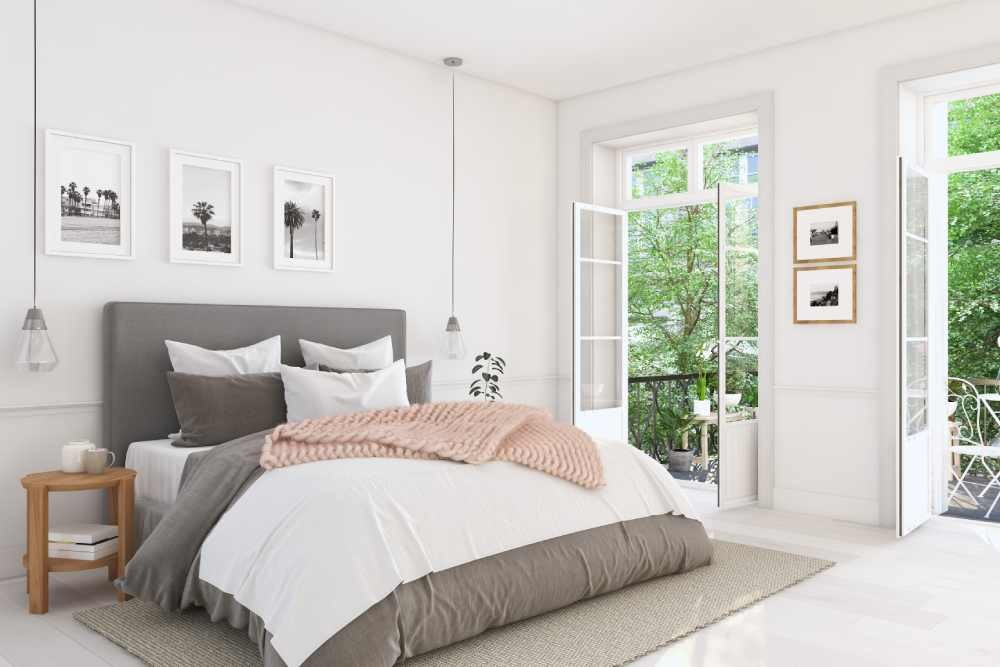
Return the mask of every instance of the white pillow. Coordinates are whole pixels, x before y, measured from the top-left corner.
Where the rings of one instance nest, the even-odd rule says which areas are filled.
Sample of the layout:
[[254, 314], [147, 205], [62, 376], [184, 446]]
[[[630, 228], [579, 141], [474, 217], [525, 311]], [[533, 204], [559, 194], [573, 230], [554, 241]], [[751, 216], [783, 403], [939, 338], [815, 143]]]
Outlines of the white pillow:
[[388, 368], [393, 362], [392, 336], [386, 336], [369, 343], [348, 349], [343, 349], [302, 339], [298, 340], [306, 367], [312, 369], [318, 369], [321, 364], [330, 368], [347, 371], [374, 370]]
[[281, 336], [275, 336], [258, 343], [242, 348], [227, 350], [210, 350], [195, 345], [169, 340], [165, 342], [174, 371], [199, 375], [216, 376], [261, 373], [278, 373], [281, 365]]
[[405, 369], [405, 362], [400, 360], [383, 369], [367, 373], [346, 373], [326, 372], [282, 365], [281, 370], [287, 413], [287, 422], [296, 422], [301, 420], [384, 408], [408, 406]]

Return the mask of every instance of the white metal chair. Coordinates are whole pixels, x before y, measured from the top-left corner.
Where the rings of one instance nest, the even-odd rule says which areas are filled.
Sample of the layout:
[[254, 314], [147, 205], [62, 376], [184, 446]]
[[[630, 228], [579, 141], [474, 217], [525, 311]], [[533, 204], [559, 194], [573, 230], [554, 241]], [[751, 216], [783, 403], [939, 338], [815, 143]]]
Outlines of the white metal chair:
[[[994, 484], [1000, 485], [1000, 467], [996, 472], [989, 464], [989, 459], [1000, 459], [1000, 446], [990, 446], [985, 443], [983, 437], [983, 415], [984, 411], [1000, 428], [1000, 417], [990, 404], [992, 400], [1000, 401], [1000, 395], [982, 395], [973, 384], [963, 378], [949, 378], [949, 402], [957, 403], [954, 413], [955, 429], [953, 439], [962, 444], [949, 446], [949, 453], [970, 456], [969, 464], [965, 467], [948, 498], [949, 503], [960, 489], [980, 508], [979, 501]], [[977, 461], [985, 468], [991, 479], [977, 496], [966, 486], [966, 478]], [[988, 519], [1000, 499], [999, 492], [984, 516]]]

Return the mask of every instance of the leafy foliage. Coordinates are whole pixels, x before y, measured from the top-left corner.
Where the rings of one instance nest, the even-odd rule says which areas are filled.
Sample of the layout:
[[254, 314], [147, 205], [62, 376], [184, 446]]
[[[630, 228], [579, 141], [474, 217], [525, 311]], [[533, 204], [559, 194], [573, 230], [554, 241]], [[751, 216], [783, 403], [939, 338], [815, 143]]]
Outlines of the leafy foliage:
[[488, 352], [482, 352], [475, 357], [475, 364], [472, 368], [471, 373], [475, 378], [470, 386], [469, 395], [477, 398], [481, 396], [486, 400], [494, 401], [503, 397], [500, 391], [500, 377], [505, 373], [506, 363], [503, 358]]
[[[1000, 348], [996, 345], [1000, 332], [1000, 274], [996, 269], [1000, 264], [1000, 170], [983, 170], [952, 174], [949, 178], [949, 261], [948, 265], [949, 375], [966, 378], [981, 377], [996, 377], [1000, 366]], [[949, 106], [949, 126], [948, 149], [952, 156], [1000, 149], [1000, 94], [951, 102]]]

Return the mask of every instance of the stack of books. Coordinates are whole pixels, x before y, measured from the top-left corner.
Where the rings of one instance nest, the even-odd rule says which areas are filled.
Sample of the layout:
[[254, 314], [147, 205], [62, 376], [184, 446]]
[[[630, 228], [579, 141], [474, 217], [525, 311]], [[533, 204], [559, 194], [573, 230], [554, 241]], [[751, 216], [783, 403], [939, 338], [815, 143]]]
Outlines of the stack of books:
[[49, 535], [48, 554], [50, 558], [61, 558], [79, 560], [99, 560], [117, 552], [118, 548], [118, 528], [114, 525], [92, 524], [72, 524], [50, 528]]

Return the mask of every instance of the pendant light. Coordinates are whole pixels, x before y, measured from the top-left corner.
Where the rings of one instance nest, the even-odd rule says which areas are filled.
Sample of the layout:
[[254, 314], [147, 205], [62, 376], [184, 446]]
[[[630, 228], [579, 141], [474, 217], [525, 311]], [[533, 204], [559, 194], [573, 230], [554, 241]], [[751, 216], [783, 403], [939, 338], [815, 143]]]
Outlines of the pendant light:
[[32, 307], [27, 311], [18, 343], [16, 360], [15, 364], [18, 369], [31, 372], [50, 372], [59, 362], [48, 333], [42, 310], [37, 307], [37, 144], [38, 131], [37, 110], [37, 0], [33, 4], [33, 180], [32, 234], [33, 296]]
[[[445, 358], [455, 360], [464, 358], [466, 350], [461, 328], [455, 311], [455, 172], [455, 75], [452, 71], [451, 89], [452, 115], [452, 173], [451, 230], [451, 313], [445, 328], [442, 348]], [[454, 68], [461, 66], [463, 62], [461, 58], [449, 57], [442, 60], [447, 67]]]

